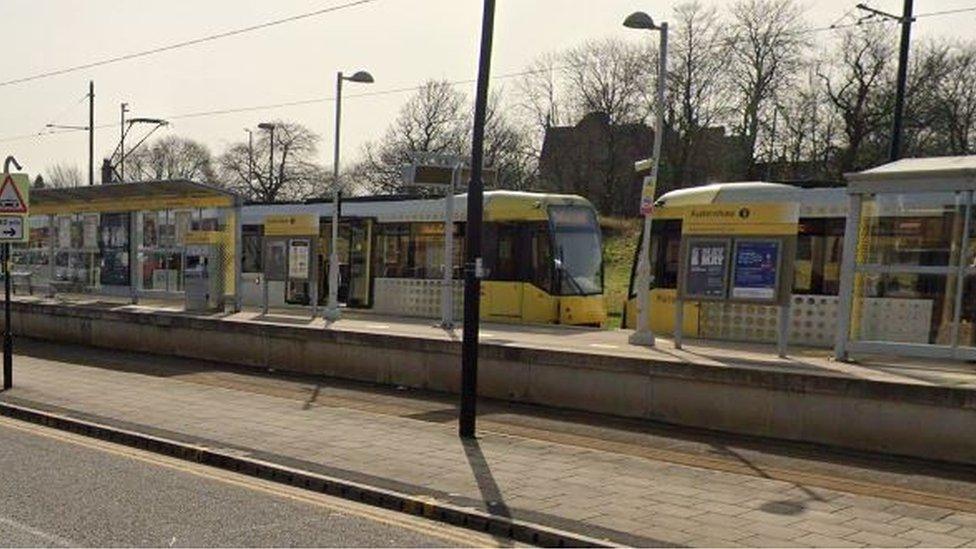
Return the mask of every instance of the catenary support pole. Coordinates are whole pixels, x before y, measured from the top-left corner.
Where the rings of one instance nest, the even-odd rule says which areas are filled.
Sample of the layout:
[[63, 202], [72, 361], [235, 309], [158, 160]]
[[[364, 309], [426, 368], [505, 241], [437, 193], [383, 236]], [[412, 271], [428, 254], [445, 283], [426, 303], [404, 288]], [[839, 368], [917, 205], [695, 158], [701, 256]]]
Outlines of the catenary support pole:
[[485, 127], [488, 97], [495, 4], [495, 0], [484, 0], [482, 28], [472, 144], [471, 177], [467, 196], [466, 252], [464, 296], [464, 324], [462, 348], [462, 360], [459, 435], [463, 438], [471, 438], [475, 436], [480, 304], [480, 279], [482, 275], [482, 257], [483, 185], [482, 177]]
[[89, 100], [89, 122], [88, 126], [89, 140], [89, 184], [90, 186], [94, 185], [94, 131], [95, 127], [94, 116], [94, 103], [95, 99], [94, 82], [90, 80], [89, 87], [89, 92], [88, 96]]
[[901, 28], [901, 35], [895, 104], [890, 154], [890, 161], [895, 161], [901, 158], [902, 150], [903, 118], [910, 47], [911, 27], [913, 20], [913, 0], [904, 0], [903, 14], [900, 20]]

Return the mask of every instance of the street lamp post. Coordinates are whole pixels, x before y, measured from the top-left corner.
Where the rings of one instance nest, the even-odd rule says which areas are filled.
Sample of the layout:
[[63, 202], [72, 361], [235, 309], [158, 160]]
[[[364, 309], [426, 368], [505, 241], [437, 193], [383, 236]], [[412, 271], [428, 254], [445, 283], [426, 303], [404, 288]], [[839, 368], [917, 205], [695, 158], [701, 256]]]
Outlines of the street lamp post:
[[339, 270], [337, 249], [339, 214], [339, 204], [341, 188], [340, 181], [340, 146], [342, 82], [345, 80], [358, 83], [371, 83], [375, 81], [370, 73], [365, 71], [358, 71], [351, 76], [345, 77], [341, 71], [337, 73], [335, 102], [336, 106], [333, 173], [333, 195], [331, 233], [328, 280], [329, 293], [327, 306], [324, 315], [327, 320], [331, 322], [337, 321], [341, 315], [338, 302]]
[[253, 131], [248, 128], [243, 129], [249, 134], [248, 143], [248, 177], [247, 182], [249, 186], [253, 183], [254, 171], [253, 146]]
[[[274, 132], [277, 125], [273, 123], [259, 123], [258, 128], [269, 132], [269, 150], [270, 148], [269, 163], [268, 182], [267, 189], [273, 189], [274, 171]], [[263, 295], [262, 304], [262, 314], [267, 315], [269, 311], [269, 285], [267, 267], [267, 263], [265, 260], [265, 267], [262, 282], [262, 291]]]
[[651, 346], [655, 346], [655, 337], [650, 326], [651, 313], [650, 306], [650, 295], [651, 271], [650, 250], [652, 211], [654, 198], [653, 194], [657, 182], [663, 138], [665, 89], [667, 69], [667, 47], [668, 25], [665, 21], [658, 26], [649, 15], [643, 12], [636, 12], [628, 16], [623, 23], [625, 27], [644, 30], [655, 30], [660, 32], [659, 63], [656, 97], [656, 119], [653, 152], [649, 175], [645, 180], [642, 196], [641, 213], [644, 217], [643, 236], [637, 268], [637, 322], [636, 329], [629, 339], [632, 344]]
[[121, 103], [120, 112], [120, 152], [119, 173], [120, 182], [124, 182], [125, 178], [124, 172], [125, 148], [126, 124], [126, 120], [125, 116], [128, 111], [128, 103]]

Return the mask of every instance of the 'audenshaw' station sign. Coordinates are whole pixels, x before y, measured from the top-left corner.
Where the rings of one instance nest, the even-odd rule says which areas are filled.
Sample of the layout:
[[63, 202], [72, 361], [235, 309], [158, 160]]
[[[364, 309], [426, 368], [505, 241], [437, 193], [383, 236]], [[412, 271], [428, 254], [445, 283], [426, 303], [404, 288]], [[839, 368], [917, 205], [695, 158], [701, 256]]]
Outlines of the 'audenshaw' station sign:
[[682, 216], [682, 234], [687, 235], [718, 235], [787, 236], [796, 234], [799, 220], [799, 206], [794, 203], [757, 203], [755, 204], [717, 204], [697, 206], [687, 206]]

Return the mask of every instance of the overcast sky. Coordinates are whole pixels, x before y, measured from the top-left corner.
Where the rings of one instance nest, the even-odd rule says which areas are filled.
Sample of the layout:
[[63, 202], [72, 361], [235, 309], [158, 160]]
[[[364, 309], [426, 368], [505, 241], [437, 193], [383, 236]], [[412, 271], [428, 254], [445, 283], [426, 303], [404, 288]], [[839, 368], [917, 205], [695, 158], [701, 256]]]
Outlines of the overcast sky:
[[[118, 141], [119, 102], [129, 102], [132, 116], [171, 118], [182, 114], [289, 102], [332, 96], [337, 70], [369, 69], [377, 80], [370, 86], [347, 84], [346, 93], [376, 92], [414, 86], [429, 78], [462, 80], [475, 78], [482, 2], [478, 0], [377, 0], [372, 3], [270, 28], [130, 61], [0, 88], [0, 155], [14, 154], [32, 174], [63, 160], [87, 170], [87, 138], [84, 132], [12, 140], [8, 138], [39, 132], [47, 123], [87, 125], [87, 103], [83, 101], [90, 78], [96, 82], [96, 124], [117, 124], [96, 133], [96, 166]], [[345, 3], [349, 0], [1, 0], [5, 52], [0, 57], [0, 82], [135, 52]], [[588, 39], [615, 36], [630, 40], [651, 39], [648, 35], [622, 28], [619, 21], [630, 12], [641, 8], [656, 18], [670, 18], [674, 0], [498, 0], [493, 74], [517, 72], [539, 54], [572, 46]], [[324, 136], [319, 156], [322, 163], [331, 165], [333, 103], [322, 103], [216, 116], [174, 118], [170, 127], [159, 134], [180, 134], [202, 141], [217, 154], [229, 143], [246, 139], [245, 128], [270, 119], [289, 119], [303, 123]], [[343, 162], [353, 161], [365, 141], [378, 138], [409, 93], [348, 99], [343, 102]], [[922, 19], [915, 26], [915, 36], [972, 37], [976, 12]], [[856, 0], [809, 1], [809, 22], [815, 26], [829, 26], [851, 10]], [[976, 0], [915, 0], [916, 13], [975, 7]], [[872, 7], [900, 12], [901, 0], [871, 0]], [[473, 96], [473, 83], [460, 88]], [[713, 0], [719, 6], [730, 2]]]

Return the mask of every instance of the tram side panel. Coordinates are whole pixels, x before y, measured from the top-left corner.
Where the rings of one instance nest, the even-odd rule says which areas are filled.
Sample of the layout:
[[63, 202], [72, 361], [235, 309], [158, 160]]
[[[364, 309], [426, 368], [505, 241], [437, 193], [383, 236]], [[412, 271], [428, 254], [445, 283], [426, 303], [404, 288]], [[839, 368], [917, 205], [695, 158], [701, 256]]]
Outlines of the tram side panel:
[[[558, 223], [553, 223], [543, 215], [543, 219], [498, 221], [485, 223], [484, 262], [486, 277], [482, 283], [481, 317], [488, 321], [600, 326], [605, 320], [602, 277], [602, 245], [593, 208], [574, 207], [558, 211]], [[436, 318], [440, 316], [440, 302], [442, 293], [443, 223], [414, 222], [410, 223], [374, 223], [367, 259], [372, 299], [350, 303], [351, 307], [373, 310], [383, 314]], [[272, 239], [264, 236], [261, 225], [245, 225], [242, 262], [243, 302], [245, 306], [259, 307], [263, 301], [264, 274], [267, 262], [286, 263], [286, 258], [270, 258]], [[454, 283], [455, 318], [460, 319], [463, 305], [461, 271], [464, 223], [457, 223], [455, 232]], [[269, 302], [271, 307], [288, 306], [283, 286], [269, 282]], [[327, 269], [319, 268], [320, 287], [324, 288]]]

